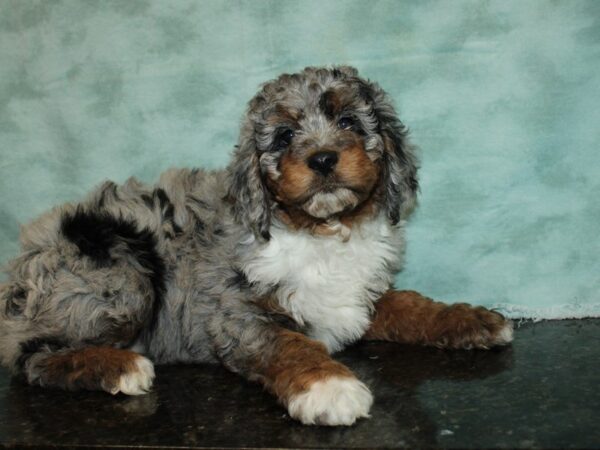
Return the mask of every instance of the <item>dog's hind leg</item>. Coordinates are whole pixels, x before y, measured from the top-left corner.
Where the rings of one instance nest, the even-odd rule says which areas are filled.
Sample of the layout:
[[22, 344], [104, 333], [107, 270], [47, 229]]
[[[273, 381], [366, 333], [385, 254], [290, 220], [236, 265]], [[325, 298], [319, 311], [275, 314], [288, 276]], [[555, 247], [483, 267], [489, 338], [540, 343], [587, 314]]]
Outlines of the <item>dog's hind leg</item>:
[[[136, 302], [143, 305], [143, 298], [133, 292], [126, 292], [126, 287], [118, 278], [110, 277], [114, 282], [112, 288], [118, 290], [105, 297], [92, 282], [83, 280], [70, 272], [52, 273], [50, 285], [42, 277], [35, 279], [43, 294], [38, 293], [31, 285], [29, 291], [11, 288], [7, 285], [0, 286], [0, 305], [5, 306], [0, 313], [0, 356], [15, 374], [23, 376], [29, 384], [73, 390], [83, 389], [102, 390], [115, 394], [119, 392], [131, 395], [142, 394], [150, 388], [154, 375], [153, 365], [148, 359], [134, 352], [119, 348], [129, 346], [139, 332], [144, 322], [144, 307], [135, 307]], [[88, 276], [99, 275], [92, 272]]]
[[[53, 292], [46, 292], [47, 296], [42, 299], [30, 292], [28, 298], [8, 297], [15, 291], [6, 285], [0, 286], [0, 302], [5, 307], [0, 313], [0, 358], [16, 374], [24, 377], [29, 384], [73, 390], [83, 389], [102, 390], [115, 394], [119, 392], [131, 395], [143, 394], [150, 388], [154, 375], [153, 364], [140, 354], [116, 347], [126, 346], [132, 341], [141, 325], [139, 318], [118, 306], [123, 300], [118, 298], [108, 298], [93, 295], [90, 286], [80, 285], [79, 291], [68, 284], [70, 293], [63, 291], [57, 286]], [[63, 285], [72, 274], [62, 273], [56, 277]], [[52, 302], [59, 297], [61, 302]], [[17, 295], [23, 295], [21, 291], [17, 291]]]
[[55, 211], [24, 229], [24, 253], [9, 264], [9, 281], [0, 285], [0, 361], [33, 384], [71, 389], [99, 389], [114, 393], [141, 394], [149, 388], [153, 377], [152, 363], [142, 356], [127, 350], [153, 323], [162, 291], [162, 263], [155, 249], [154, 239], [149, 231], [137, 229], [135, 222], [112, 218], [106, 214], [71, 209]]
[[151, 387], [154, 376], [153, 364], [146, 358], [132, 351], [110, 347], [85, 347], [77, 349], [57, 347], [57, 343], [50, 340], [34, 339], [23, 344], [23, 352], [18, 361], [18, 365], [30, 384], [46, 387], [56, 387], [68, 390], [102, 390], [112, 394], [123, 393], [129, 395], [137, 395], [146, 393]]
[[477, 348], [487, 348], [509, 344], [513, 338], [513, 327], [511, 322], [498, 313], [482, 307], [474, 307], [465, 303], [447, 304], [429, 299], [414, 291], [389, 291], [375, 304], [375, 312], [370, 327], [363, 337], [368, 340], [383, 340], [411, 344], [431, 345], [442, 348], [466, 349]]

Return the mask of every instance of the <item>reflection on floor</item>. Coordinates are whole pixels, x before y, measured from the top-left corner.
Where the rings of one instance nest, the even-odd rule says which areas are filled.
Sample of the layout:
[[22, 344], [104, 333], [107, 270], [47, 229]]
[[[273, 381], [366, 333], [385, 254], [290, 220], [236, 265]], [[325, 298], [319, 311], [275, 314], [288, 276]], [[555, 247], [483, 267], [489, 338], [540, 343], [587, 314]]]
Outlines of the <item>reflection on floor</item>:
[[247, 382], [217, 366], [193, 366], [159, 367], [154, 392], [141, 397], [111, 396], [107, 394], [84, 392], [72, 393], [31, 387], [11, 378], [5, 370], [0, 370], [0, 444], [7, 446], [80, 446], [143, 447], [226, 448], [345, 448], [468, 447], [472, 448], [531, 447], [600, 447], [600, 393], [598, 389], [600, 361], [600, 320], [529, 323], [518, 327], [513, 347], [489, 351], [446, 351], [381, 343], [361, 343], [336, 356], [354, 370], [371, 388], [376, 397], [371, 418], [348, 428], [306, 427], [291, 420], [280, 406], [258, 386]]

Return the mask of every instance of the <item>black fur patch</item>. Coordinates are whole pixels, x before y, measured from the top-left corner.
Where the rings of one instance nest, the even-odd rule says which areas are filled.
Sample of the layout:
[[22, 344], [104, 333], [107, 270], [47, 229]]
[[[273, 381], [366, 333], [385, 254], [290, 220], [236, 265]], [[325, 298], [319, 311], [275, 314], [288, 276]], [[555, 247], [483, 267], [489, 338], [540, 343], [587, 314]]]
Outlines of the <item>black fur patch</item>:
[[146, 194], [142, 194], [141, 197], [145, 205], [149, 208], [153, 208], [154, 204], [153, 199], [150, 195]]
[[175, 221], [174, 216], [175, 208], [168, 195], [162, 188], [157, 188], [152, 193], [152, 195], [144, 194], [141, 197], [147, 207], [152, 209], [157, 205], [164, 221], [169, 222], [174, 233], [166, 233], [166, 237], [173, 238], [173, 234], [178, 235], [183, 231], [179, 225]]
[[26, 296], [27, 294], [23, 288], [17, 287], [12, 289], [8, 296], [6, 303], [5, 310], [6, 315], [13, 317], [22, 314], [26, 301]]
[[137, 230], [137, 224], [132, 219], [126, 220], [121, 217], [114, 217], [106, 213], [92, 212], [78, 208], [74, 213], [65, 215], [62, 220], [61, 229], [63, 235], [77, 246], [82, 254], [90, 258], [100, 267], [107, 266], [112, 262], [111, 249], [118, 244], [124, 244], [131, 254], [144, 269], [152, 284], [155, 298], [153, 308], [152, 326], [155, 323], [165, 289], [165, 283], [166, 271], [164, 262], [156, 250], [156, 239], [152, 232], [147, 229]]
[[[164, 220], [170, 223], [172, 227], [173, 232], [175, 236], [181, 234], [183, 230], [182, 229], [175, 221], [174, 214], [174, 205], [170, 202], [163, 212], [163, 216]], [[171, 237], [175, 237], [173, 236], [168, 236]]]
[[250, 287], [250, 283], [246, 275], [242, 270], [237, 268], [232, 268], [234, 274], [226, 280], [226, 286], [233, 288], [246, 289]]
[[373, 94], [372, 92], [372, 88], [365, 82], [360, 82], [358, 86], [359, 91], [359, 95], [367, 104], [372, 105], [374, 102]]
[[322, 94], [319, 100], [319, 107], [321, 110], [329, 120], [333, 120], [339, 112], [339, 101], [336, 95], [333, 91], [329, 90]]
[[16, 366], [19, 370], [23, 370], [24, 367], [29, 358], [35, 354], [42, 351], [49, 352], [53, 352], [66, 347], [67, 345], [65, 341], [55, 338], [48, 337], [44, 338], [36, 338], [20, 343], [21, 354], [16, 361]]

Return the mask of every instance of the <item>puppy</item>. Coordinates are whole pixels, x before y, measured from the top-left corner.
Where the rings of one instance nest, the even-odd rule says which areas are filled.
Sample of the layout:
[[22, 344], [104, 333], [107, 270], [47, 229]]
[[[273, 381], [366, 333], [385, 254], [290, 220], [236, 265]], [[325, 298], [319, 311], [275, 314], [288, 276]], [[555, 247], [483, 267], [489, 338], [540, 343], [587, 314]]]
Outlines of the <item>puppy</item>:
[[150, 389], [154, 375], [153, 364], [217, 362], [268, 389], [287, 408], [289, 415], [305, 424], [350, 425], [368, 414], [373, 400], [369, 389], [347, 368], [329, 355], [360, 339], [375, 339], [448, 348], [486, 348], [511, 342], [513, 326], [498, 313], [464, 304], [445, 305], [410, 291], [395, 291], [391, 287], [402, 261], [404, 220], [414, 206], [417, 189], [417, 161], [405, 129], [384, 91], [349, 67], [311, 68], [267, 82], [250, 102], [242, 124], [239, 143], [227, 170], [210, 172], [199, 169], [175, 169], [165, 172], [154, 187], [131, 179], [121, 186], [107, 181], [81, 202], [56, 207], [21, 230], [22, 254], [8, 264], [8, 281], [0, 286], [0, 361], [34, 385], [138, 395]]

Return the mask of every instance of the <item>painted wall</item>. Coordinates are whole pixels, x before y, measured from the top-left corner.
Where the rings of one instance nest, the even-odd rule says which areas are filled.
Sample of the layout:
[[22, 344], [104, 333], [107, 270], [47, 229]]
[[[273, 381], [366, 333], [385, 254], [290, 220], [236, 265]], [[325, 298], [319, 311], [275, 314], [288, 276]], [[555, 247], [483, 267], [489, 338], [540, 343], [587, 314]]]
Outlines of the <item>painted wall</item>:
[[57, 202], [77, 199], [105, 177], [121, 181], [132, 175], [151, 182], [166, 167], [198, 165], [223, 168], [236, 139], [238, 124], [246, 103], [260, 83], [285, 71], [294, 71], [308, 65], [350, 63], [389, 91], [422, 151], [421, 205], [409, 224], [406, 268], [397, 285], [451, 301], [463, 299], [489, 306], [497, 306], [515, 316], [554, 317], [600, 315], [600, 19], [600, 1], [364, 1], [273, 1], [0, 0], [0, 262], [17, 254], [18, 227]]

